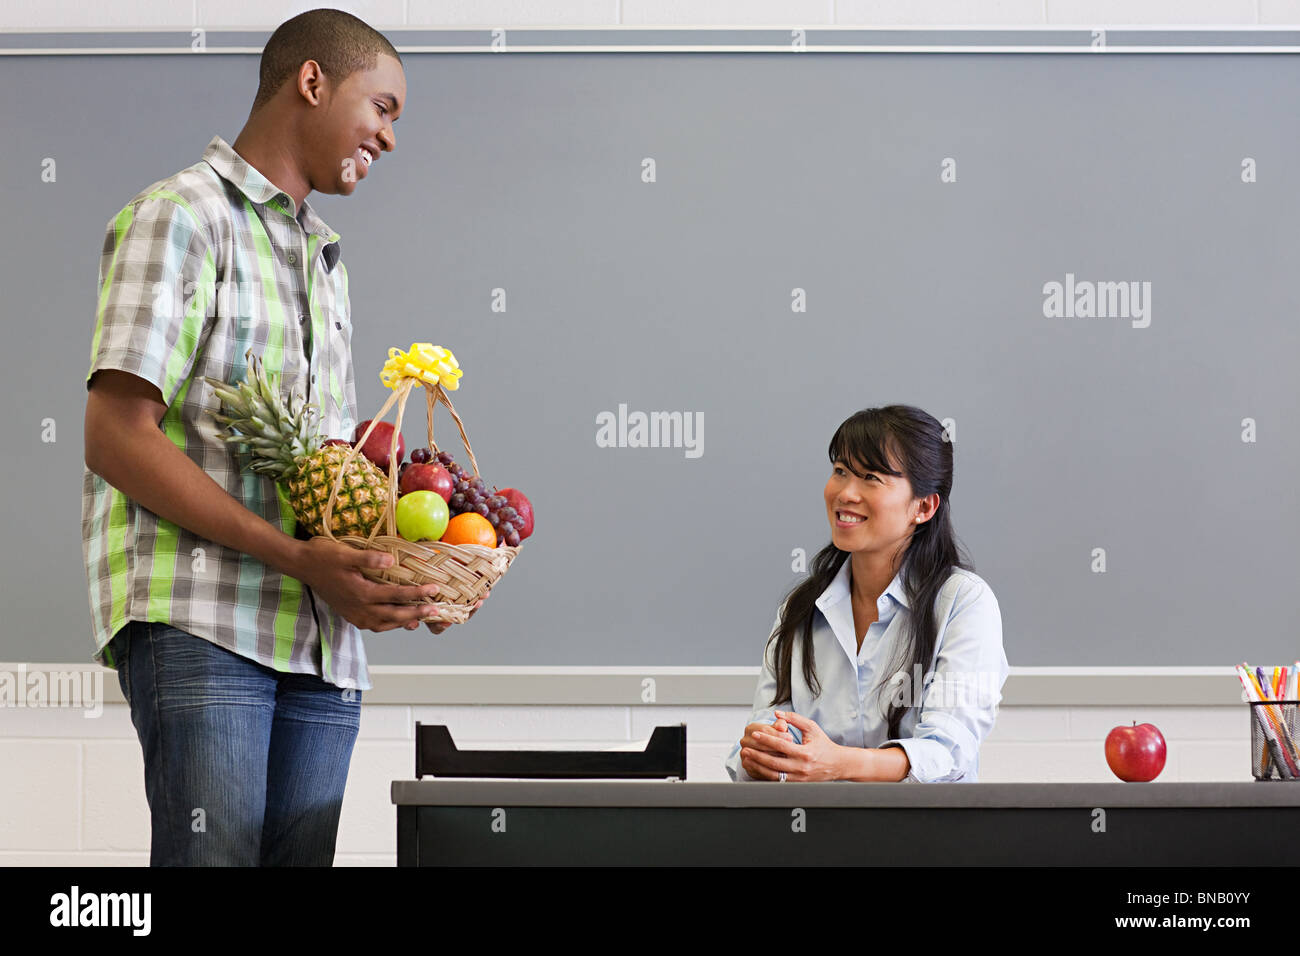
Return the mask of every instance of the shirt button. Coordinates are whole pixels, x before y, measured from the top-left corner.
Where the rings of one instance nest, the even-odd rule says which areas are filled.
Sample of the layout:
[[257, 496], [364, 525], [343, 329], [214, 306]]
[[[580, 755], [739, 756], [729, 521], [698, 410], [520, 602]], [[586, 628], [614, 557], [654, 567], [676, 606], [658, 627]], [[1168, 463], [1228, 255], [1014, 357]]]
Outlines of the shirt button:
[[306, 324], [310, 316], [300, 313], [298, 316], [300, 323]]
[[313, 384], [317, 381], [316, 375], [313, 374], [311, 377], [311, 381]]
[[287, 260], [290, 265], [296, 264], [296, 257], [294, 253], [288, 253]]

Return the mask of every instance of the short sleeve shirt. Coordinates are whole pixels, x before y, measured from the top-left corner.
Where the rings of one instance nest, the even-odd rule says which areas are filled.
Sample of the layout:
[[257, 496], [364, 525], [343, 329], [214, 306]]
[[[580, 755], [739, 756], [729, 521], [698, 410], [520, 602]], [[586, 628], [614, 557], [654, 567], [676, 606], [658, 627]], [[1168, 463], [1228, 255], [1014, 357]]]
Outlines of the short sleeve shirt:
[[[296, 392], [318, 407], [321, 437], [351, 438], [356, 424], [347, 272], [340, 258], [340, 237], [304, 201], [295, 214], [293, 200], [216, 136], [197, 163], [139, 192], [107, 225], [100, 263], [96, 319], [87, 384], [99, 369], [120, 369], [157, 385], [166, 407], [159, 430], [244, 507], [292, 536], [297, 522], [275, 480], [248, 470], [247, 447], [223, 441], [223, 426], [213, 418], [221, 403], [203, 378], [234, 384], [245, 380], [250, 349], [268, 372], [277, 374], [283, 399]], [[200, 537], [140, 506], [86, 468], [83, 475], [82, 528], [96, 660], [115, 668], [110, 640], [128, 621], [164, 622], [278, 671], [312, 674], [343, 688], [370, 688], [362, 635], [301, 583], [254, 558]]]

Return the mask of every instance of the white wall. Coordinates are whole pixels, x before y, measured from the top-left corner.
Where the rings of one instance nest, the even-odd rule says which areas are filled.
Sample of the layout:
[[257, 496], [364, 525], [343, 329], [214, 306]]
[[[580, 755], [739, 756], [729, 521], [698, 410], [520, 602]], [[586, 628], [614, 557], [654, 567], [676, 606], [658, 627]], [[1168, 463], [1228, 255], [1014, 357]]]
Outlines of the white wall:
[[90, 5], [81, 0], [45, 0], [30, 4], [13, 3], [0, 6], [0, 30], [39, 29], [273, 27], [285, 19], [316, 6], [330, 6], [351, 11], [377, 28], [407, 26], [606, 26], [675, 25], [714, 26], [777, 25], [1069, 25], [1080, 26], [1173, 25], [1212, 26], [1283, 25], [1300, 23], [1300, 0], [567, 0], [323, 0], [317, 3], [288, 0], [104, 0]]
[[[309, 3], [248, 0], [44, 0], [36, 4], [0, 4], [0, 30], [273, 27], [290, 16], [318, 5], [348, 9], [380, 29], [399, 26], [806, 25], [1061, 25], [1111, 27], [1127, 25], [1266, 26], [1300, 24], [1300, 0], [777, 0], [376, 0]], [[96, 721], [70, 709], [4, 709], [0, 720], [0, 865], [143, 865], [148, 863], [149, 827], [141, 752], [125, 704], [110, 704]], [[590, 706], [555, 707], [363, 705], [362, 733], [355, 749], [338, 841], [337, 864], [395, 864], [395, 811], [388, 795], [391, 780], [413, 778], [413, 723], [447, 723], [460, 745], [587, 749], [644, 739], [656, 723], [689, 723], [689, 780], [726, 780], [721, 764], [749, 713], [741, 701], [737, 705], [687, 708]], [[1249, 737], [1245, 707], [1004, 707], [981, 756], [983, 782], [1102, 782], [1114, 779], [1105, 765], [1101, 743], [1110, 727], [1134, 720], [1154, 722], [1168, 738], [1169, 761], [1160, 781], [1249, 780]]]

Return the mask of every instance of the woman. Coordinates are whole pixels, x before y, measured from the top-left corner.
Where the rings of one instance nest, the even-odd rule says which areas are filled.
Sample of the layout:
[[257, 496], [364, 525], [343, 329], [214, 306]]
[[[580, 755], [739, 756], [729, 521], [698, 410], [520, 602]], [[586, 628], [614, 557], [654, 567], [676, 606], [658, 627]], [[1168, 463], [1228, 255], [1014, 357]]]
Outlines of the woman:
[[910, 405], [861, 410], [841, 424], [828, 446], [833, 471], [824, 491], [832, 542], [815, 556], [809, 577], [788, 594], [768, 642], [750, 721], [725, 763], [732, 780], [832, 780], [937, 782], [978, 780], [978, 749], [994, 723], [1008, 667], [1003, 649], [1000, 611], [992, 589], [961, 559], [949, 516], [954, 454], [937, 419]]

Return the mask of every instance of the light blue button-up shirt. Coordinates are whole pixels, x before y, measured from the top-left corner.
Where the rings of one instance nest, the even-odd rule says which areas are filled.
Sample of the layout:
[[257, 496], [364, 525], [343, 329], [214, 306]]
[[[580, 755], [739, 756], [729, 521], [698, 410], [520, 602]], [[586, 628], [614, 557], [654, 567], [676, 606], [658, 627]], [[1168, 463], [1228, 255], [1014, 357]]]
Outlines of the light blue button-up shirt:
[[[938, 594], [936, 604], [938, 631], [933, 661], [925, 673], [897, 671], [877, 690], [888, 668], [906, 666], [898, 663], [911, 612], [899, 571], [878, 600], [878, 620], [871, 624], [858, 651], [852, 612], [850, 556], [816, 603], [812, 640], [821, 695], [814, 697], [803, 679], [800, 640], [793, 650], [791, 700], [771, 704], [776, 685], [773, 645], [768, 644], [749, 722], [774, 722], [774, 710], [790, 711], [814, 720], [834, 743], [860, 748], [879, 748], [893, 742], [905, 750], [911, 765], [906, 782], [975, 782], [978, 778], [978, 748], [993, 726], [1009, 667], [1003, 648], [1000, 609], [990, 586], [973, 572], [955, 569]], [[922, 686], [920, 707], [911, 706], [901, 720], [899, 738], [888, 738], [887, 711], [894, 698], [910, 703], [917, 682]], [[740, 764], [740, 744], [736, 743], [724, 764], [732, 780], [753, 780]], [[796, 742], [801, 742], [799, 731], [791, 726]]]

